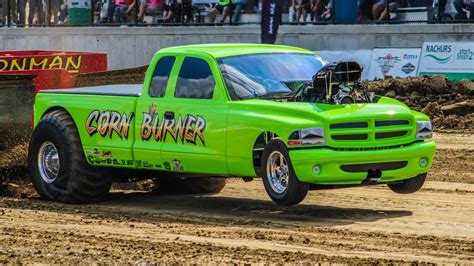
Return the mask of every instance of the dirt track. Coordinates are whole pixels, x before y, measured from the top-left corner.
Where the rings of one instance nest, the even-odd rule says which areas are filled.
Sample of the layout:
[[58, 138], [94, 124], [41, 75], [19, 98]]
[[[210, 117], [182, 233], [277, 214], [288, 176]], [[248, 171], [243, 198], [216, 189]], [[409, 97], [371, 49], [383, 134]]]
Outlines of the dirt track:
[[410, 195], [396, 195], [384, 186], [326, 191], [313, 191], [302, 204], [292, 207], [278, 207], [269, 200], [259, 180], [248, 183], [238, 180], [231, 180], [221, 194], [201, 196], [174, 196], [138, 191], [114, 191], [105, 203], [87, 206], [64, 205], [41, 201], [35, 198], [26, 199], [0, 198], [0, 262], [41, 262], [45, 263], [88, 262], [130, 262], [134, 263], [153, 262], [231, 262], [235, 263], [258, 262], [276, 263], [285, 262], [349, 262], [353, 263], [390, 262], [433, 262], [438, 263], [455, 262], [474, 264], [474, 139], [472, 135], [450, 134], [436, 134], [439, 148], [434, 166], [430, 176], [431, 180], [445, 180], [450, 182], [429, 181], [421, 192]]

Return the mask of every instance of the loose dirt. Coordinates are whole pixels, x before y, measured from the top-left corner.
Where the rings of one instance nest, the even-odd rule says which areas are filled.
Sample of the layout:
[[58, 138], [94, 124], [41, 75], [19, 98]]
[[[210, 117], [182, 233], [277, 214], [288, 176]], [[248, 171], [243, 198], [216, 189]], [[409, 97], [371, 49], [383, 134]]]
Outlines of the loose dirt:
[[230, 179], [222, 193], [215, 195], [187, 196], [183, 195], [165, 195], [143, 190], [114, 190], [105, 202], [92, 205], [67, 205], [41, 201], [34, 194], [25, 199], [0, 196], [0, 263], [93, 263], [100, 262], [137, 263], [281, 263], [289, 262], [304, 263], [328, 262], [333, 263], [449, 263], [474, 264], [474, 174], [473, 169], [474, 137], [467, 134], [437, 133], [435, 137], [439, 147], [429, 180], [420, 192], [409, 195], [397, 195], [384, 186], [309, 192], [309, 196], [298, 206], [288, 207], [275, 206], [268, 198], [259, 179], [246, 183], [238, 179]]

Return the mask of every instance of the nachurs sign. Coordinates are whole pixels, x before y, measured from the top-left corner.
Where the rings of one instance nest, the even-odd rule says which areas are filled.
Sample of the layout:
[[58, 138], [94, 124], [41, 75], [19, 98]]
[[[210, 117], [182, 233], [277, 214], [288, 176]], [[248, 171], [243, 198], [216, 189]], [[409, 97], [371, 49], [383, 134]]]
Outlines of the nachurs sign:
[[442, 74], [446, 75], [451, 79], [474, 78], [474, 65], [471, 60], [474, 60], [474, 43], [468, 42], [444, 43], [432, 42], [428, 42], [423, 44], [422, 54], [420, 60], [420, 65], [418, 74]]
[[452, 50], [452, 45], [439, 45], [433, 44], [435, 45], [427, 45], [426, 48], [426, 52], [431, 53], [450, 53]]

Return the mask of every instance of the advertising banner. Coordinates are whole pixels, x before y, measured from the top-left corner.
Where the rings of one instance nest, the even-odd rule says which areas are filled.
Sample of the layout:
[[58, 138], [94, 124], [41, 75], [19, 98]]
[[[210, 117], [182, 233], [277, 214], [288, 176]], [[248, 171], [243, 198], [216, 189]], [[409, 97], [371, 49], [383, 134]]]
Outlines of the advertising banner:
[[372, 51], [368, 49], [366, 50], [347, 50], [325, 51], [315, 51], [317, 55], [318, 55], [330, 62], [350, 61], [354, 61], [358, 63], [363, 68], [362, 79], [365, 80], [367, 79]]
[[277, 35], [279, 26], [281, 22], [282, 13], [283, 9], [283, 0], [263, 0], [262, 5], [262, 11], [261, 34], [261, 42], [267, 44], [274, 44], [276, 40]]
[[474, 79], [474, 42], [458, 42], [454, 43], [440, 42], [426, 42], [423, 44], [418, 75], [429, 74], [442, 74], [448, 76], [449, 79], [458, 80], [465, 78]]
[[420, 51], [422, 49], [416, 48], [404, 48], [402, 49], [380, 48], [375, 50], [374, 48], [371, 59], [367, 79], [372, 80], [376, 78], [381, 79], [388, 76], [403, 78], [416, 76], [419, 65]]

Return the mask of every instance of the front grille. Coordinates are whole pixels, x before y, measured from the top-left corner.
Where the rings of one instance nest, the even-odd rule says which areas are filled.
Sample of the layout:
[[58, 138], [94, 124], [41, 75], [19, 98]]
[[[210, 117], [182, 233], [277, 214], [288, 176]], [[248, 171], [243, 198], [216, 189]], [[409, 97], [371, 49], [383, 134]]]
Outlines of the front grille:
[[[414, 130], [411, 121], [408, 119], [398, 119], [390, 118], [386, 120], [380, 119], [370, 119], [365, 121], [345, 122], [340, 120], [329, 125], [329, 134], [332, 143], [335, 147], [339, 141], [346, 141], [364, 141], [364, 144], [372, 144], [383, 143], [383, 141], [388, 141], [395, 138], [401, 143], [409, 141], [408, 138]], [[373, 145], [365, 145], [369, 147]]]
[[407, 120], [385, 120], [381, 121], [375, 121], [375, 126], [378, 127], [389, 126], [404, 125], [408, 125], [409, 123], [409, 121]]
[[333, 124], [330, 125], [330, 129], [340, 129], [357, 128], [367, 128], [368, 126], [368, 122], [349, 122], [345, 123], [341, 123]]
[[377, 139], [381, 139], [390, 138], [399, 137], [403, 136], [407, 134], [407, 131], [392, 131], [394, 132], [390, 132], [376, 133], [375, 138]]
[[343, 135], [331, 135], [332, 139], [337, 140], [367, 140], [368, 138], [368, 134], [345, 134]]
[[377, 169], [383, 171], [387, 171], [400, 169], [406, 167], [408, 163], [407, 161], [400, 161], [396, 162], [374, 163], [360, 164], [342, 165], [340, 166], [341, 170], [345, 171], [346, 172], [368, 172], [369, 170], [373, 170]]

